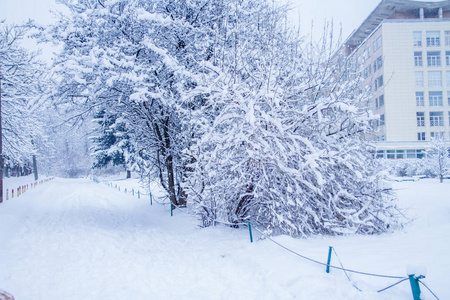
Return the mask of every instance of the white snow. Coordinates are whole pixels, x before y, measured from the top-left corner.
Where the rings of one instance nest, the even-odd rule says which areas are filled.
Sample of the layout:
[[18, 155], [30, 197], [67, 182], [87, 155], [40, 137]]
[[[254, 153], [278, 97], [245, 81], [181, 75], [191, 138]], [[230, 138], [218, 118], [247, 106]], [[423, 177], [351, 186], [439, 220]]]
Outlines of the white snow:
[[[148, 195], [134, 196], [123, 193], [124, 189], [138, 188], [137, 180], [117, 180], [112, 183], [121, 185], [121, 191], [86, 179], [56, 179], [0, 204], [0, 288], [13, 294], [17, 300], [54, 299], [403, 299], [413, 299], [408, 280], [382, 293], [375, 292], [398, 280], [349, 274], [353, 281], [363, 292], [357, 291], [341, 271], [333, 270], [327, 275], [324, 267], [305, 260], [289, 252], [253, 231], [254, 243], [249, 243], [248, 228], [234, 229], [219, 226], [205, 229], [198, 228], [196, 219], [176, 209], [172, 218], [168, 207], [156, 204], [150, 205]], [[329, 246], [333, 246], [346, 268], [373, 273], [405, 276], [413, 269], [428, 270], [424, 282], [442, 299], [450, 299], [447, 274], [450, 264], [448, 249], [450, 242], [450, 182], [439, 183], [435, 180], [421, 180], [414, 182], [398, 182], [393, 185], [399, 194], [401, 207], [409, 209], [405, 213], [414, 220], [400, 232], [375, 236], [320, 237], [305, 239], [293, 239], [287, 236], [277, 236], [274, 240], [301, 254], [325, 263]], [[34, 182], [31, 177], [16, 179], [6, 179], [5, 184], [9, 191], [18, 184]], [[423, 299], [435, 299], [428, 291], [422, 287]], [[333, 255], [331, 264], [338, 266], [337, 258]], [[155, 185], [152, 191], [157, 194]]]

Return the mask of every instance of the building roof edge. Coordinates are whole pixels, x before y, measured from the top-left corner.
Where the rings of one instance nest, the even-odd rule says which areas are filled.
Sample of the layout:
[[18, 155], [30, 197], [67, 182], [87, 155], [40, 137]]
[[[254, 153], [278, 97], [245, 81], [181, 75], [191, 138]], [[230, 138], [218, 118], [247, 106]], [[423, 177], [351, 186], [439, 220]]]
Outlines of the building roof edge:
[[442, 8], [445, 11], [450, 11], [450, 0], [441, 1], [437, 2], [425, 1], [397, 0], [382, 0], [377, 6], [362, 23], [358, 28], [354, 30], [344, 42], [344, 46], [355, 47], [362, 43], [384, 20], [389, 18], [394, 12], [408, 12], [414, 9], [418, 9], [423, 8], [429, 10]]

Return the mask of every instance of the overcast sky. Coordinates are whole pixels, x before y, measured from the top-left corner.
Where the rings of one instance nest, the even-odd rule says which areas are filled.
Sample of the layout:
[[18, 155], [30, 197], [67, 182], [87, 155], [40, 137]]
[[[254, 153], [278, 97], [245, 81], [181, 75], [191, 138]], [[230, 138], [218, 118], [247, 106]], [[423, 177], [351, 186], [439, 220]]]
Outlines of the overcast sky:
[[[314, 27], [313, 37], [318, 36], [322, 31], [324, 20], [333, 21], [335, 28], [342, 26], [344, 40], [356, 27], [358, 27], [368, 15], [377, 5], [382, 0], [289, 0], [292, 4], [292, 11], [290, 15], [293, 22], [297, 24], [300, 17], [301, 30], [304, 35], [309, 34], [311, 30], [311, 23], [314, 19]], [[8, 23], [22, 23], [30, 18], [43, 23], [49, 23], [53, 20], [48, 10], [54, 10], [61, 6], [56, 4], [54, 0], [0, 0], [0, 20], [5, 18]]]

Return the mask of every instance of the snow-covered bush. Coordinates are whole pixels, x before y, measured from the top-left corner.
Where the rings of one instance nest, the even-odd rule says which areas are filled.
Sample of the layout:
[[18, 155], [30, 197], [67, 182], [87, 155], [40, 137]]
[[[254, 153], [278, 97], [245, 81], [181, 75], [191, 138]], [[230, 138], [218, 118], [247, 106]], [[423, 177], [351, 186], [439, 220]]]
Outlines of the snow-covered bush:
[[228, 36], [218, 35], [225, 45], [233, 45], [228, 52], [224, 52], [221, 64], [215, 67], [215, 75], [200, 91], [207, 95], [206, 116], [214, 116], [202, 122], [193, 120], [202, 133], [187, 152], [192, 161], [185, 185], [188, 195], [205, 227], [220, 222], [238, 225], [250, 221], [264, 228], [269, 232], [285, 233], [295, 236], [306, 236], [314, 234], [379, 233], [399, 225], [392, 195], [383, 187], [382, 178], [364, 140], [370, 118], [361, 106], [365, 99], [365, 93], [359, 93], [358, 79], [346, 80], [347, 63], [335, 55], [328, 39], [322, 44], [307, 46], [283, 27], [283, 11], [274, 9], [263, 1], [256, 5], [251, 1], [241, 1], [242, 6], [227, 25], [235, 35]]

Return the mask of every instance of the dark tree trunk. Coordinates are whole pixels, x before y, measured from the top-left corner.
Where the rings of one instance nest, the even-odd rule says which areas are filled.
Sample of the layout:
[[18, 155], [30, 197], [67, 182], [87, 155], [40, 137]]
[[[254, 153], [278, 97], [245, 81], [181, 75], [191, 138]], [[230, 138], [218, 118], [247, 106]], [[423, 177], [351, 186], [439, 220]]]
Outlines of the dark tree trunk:
[[33, 155], [33, 164], [34, 180], [37, 181], [38, 179], [38, 173], [37, 162], [36, 155]]
[[128, 170], [127, 171], [126, 179], [132, 178], [131, 177], [131, 172], [132, 171]]

